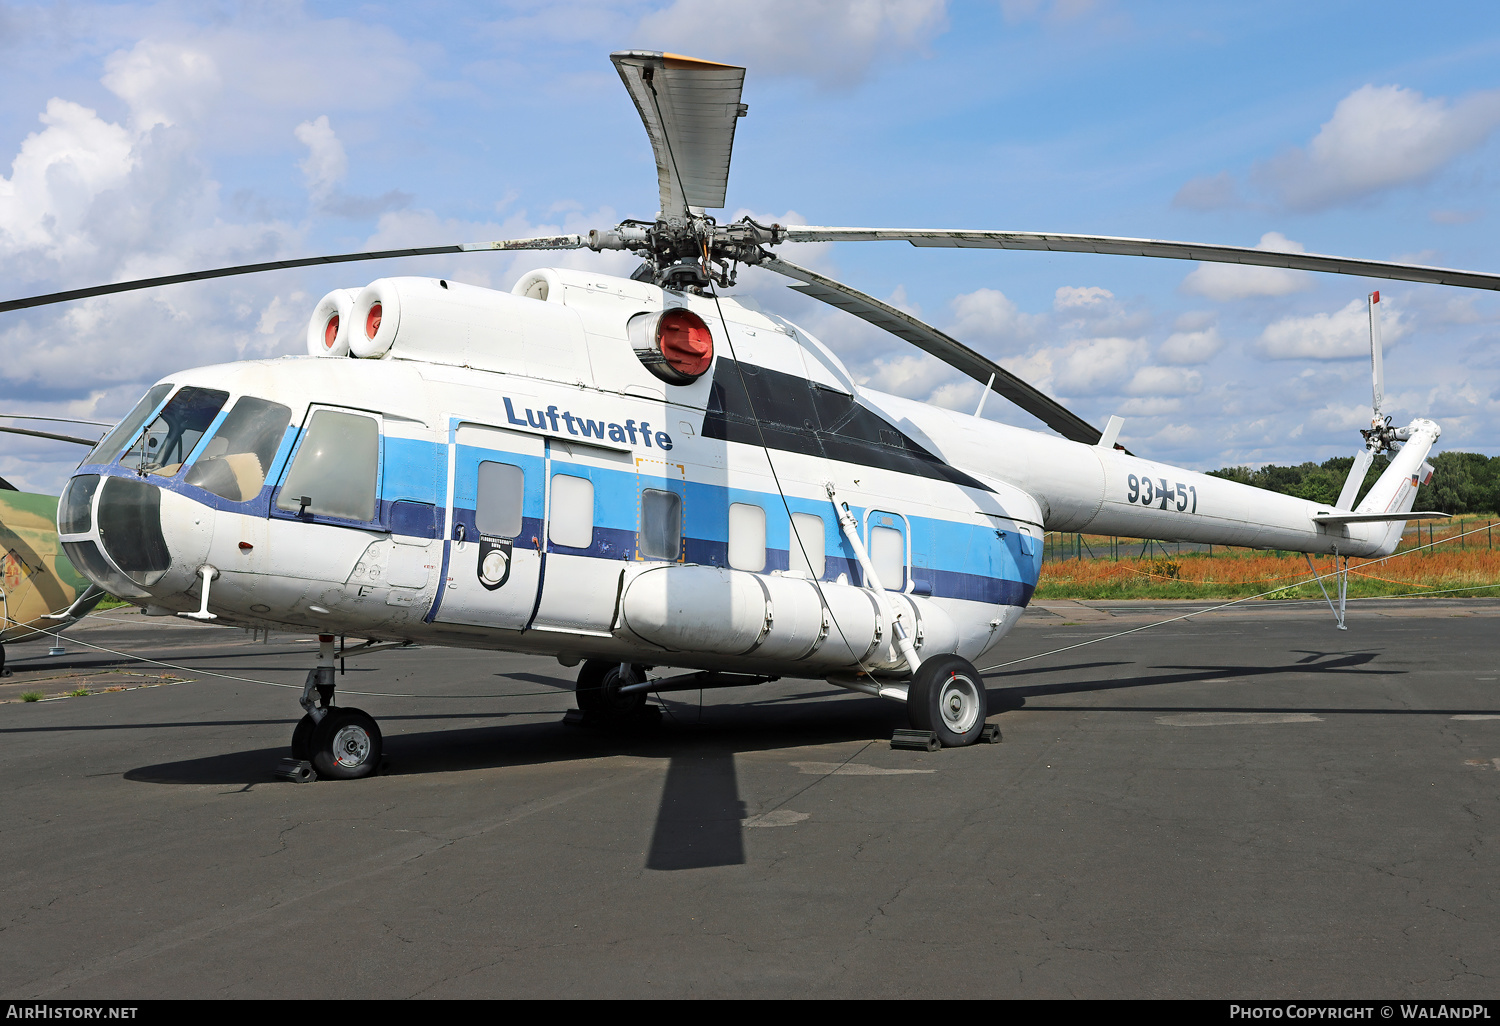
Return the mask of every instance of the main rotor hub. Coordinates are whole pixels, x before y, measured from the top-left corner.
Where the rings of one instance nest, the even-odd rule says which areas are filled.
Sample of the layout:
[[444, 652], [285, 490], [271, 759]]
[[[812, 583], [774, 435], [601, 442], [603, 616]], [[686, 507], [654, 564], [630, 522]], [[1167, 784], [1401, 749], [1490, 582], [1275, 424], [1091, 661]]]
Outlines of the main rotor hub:
[[714, 284], [726, 289], [736, 282], [738, 263], [757, 264], [769, 255], [763, 247], [785, 241], [787, 231], [779, 224], [764, 226], [747, 217], [728, 225], [720, 226], [708, 215], [693, 213], [685, 217], [658, 218], [655, 222], [625, 221], [612, 230], [589, 232], [588, 245], [592, 251], [625, 250], [639, 254], [645, 262], [633, 277], [667, 288], [700, 292]]

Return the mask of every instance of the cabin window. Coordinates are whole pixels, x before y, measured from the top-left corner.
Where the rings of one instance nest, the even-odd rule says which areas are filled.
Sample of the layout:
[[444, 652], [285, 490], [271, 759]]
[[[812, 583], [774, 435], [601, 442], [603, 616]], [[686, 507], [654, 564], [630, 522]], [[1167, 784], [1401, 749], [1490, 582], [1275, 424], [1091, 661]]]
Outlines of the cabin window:
[[239, 399], [185, 476], [185, 482], [232, 501], [241, 502], [250, 500], [258, 494], [284, 437], [291, 418], [291, 409], [281, 404], [247, 396]]
[[815, 514], [793, 513], [791, 517], [793, 532], [789, 555], [789, 573], [794, 576], [803, 576], [820, 580], [825, 573], [825, 528], [823, 518]]
[[102, 439], [84, 460], [84, 464], [106, 464], [112, 462], [170, 392], [174, 386], [168, 382], [153, 387], [124, 419]]
[[58, 527], [59, 535], [87, 534], [92, 528], [92, 502], [100, 480], [99, 475], [83, 475], [70, 480], [59, 502]]
[[319, 409], [314, 412], [278, 497], [277, 508], [297, 512], [304, 496], [311, 500], [305, 509], [311, 514], [367, 522], [376, 520], [376, 487], [379, 456], [379, 434], [377, 421], [370, 416], [328, 409]]
[[901, 590], [905, 583], [905, 539], [903, 533], [895, 528], [874, 526], [870, 528], [868, 550], [871, 562], [882, 586], [888, 590]]
[[728, 564], [735, 569], [757, 572], [764, 571], [766, 559], [766, 519], [764, 509], [756, 504], [734, 503], [729, 508]]
[[212, 424], [215, 417], [228, 399], [227, 391], [187, 386], [177, 392], [120, 459], [119, 465], [155, 475], [172, 476], [178, 471]]
[[498, 462], [484, 461], [479, 464], [475, 515], [476, 529], [484, 536], [512, 539], [520, 535], [522, 530], [524, 487], [524, 472], [520, 467]]
[[643, 489], [641, 503], [641, 524], [637, 554], [643, 559], [677, 560], [681, 553], [681, 499], [677, 493], [658, 489]]
[[552, 479], [550, 508], [549, 538], [552, 543], [565, 547], [582, 549], [592, 546], [594, 521], [594, 486], [590, 479], [557, 473]]

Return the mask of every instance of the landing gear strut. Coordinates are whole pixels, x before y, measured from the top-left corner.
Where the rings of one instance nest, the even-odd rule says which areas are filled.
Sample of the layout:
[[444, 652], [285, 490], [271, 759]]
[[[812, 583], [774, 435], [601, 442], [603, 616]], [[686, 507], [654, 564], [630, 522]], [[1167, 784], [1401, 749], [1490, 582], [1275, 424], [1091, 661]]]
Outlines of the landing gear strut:
[[306, 713], [293, 731], [291, 760], [283, 760], [277, 775], [300, 781], [311, 779], [309, 768], [319, 777], [331, 779], [356, 779], [370, 775], [379, 767], [383, 751], [382, 735], [372, 717], [357, 708], [338, 707], [333, 704], [335, 655], [334, 635], [319, 635], [319, 663], [308, 674], [300, 702]]

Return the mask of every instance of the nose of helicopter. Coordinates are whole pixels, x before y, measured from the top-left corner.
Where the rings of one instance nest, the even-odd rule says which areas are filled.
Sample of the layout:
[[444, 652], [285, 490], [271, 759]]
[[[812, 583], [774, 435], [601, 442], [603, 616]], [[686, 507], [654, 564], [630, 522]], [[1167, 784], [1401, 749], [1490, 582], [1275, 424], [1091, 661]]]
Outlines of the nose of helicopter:
[[84, 475], [73, 477], [59, 503], [58, 526], [66, 553], [82, 573], [110, 593], [127, 600], [160, 602], [172, 607], [192, 608], [191, 600], [170, 601], [193, 586], [206, 559], [212, 535], [213, 509], [141, 477]]

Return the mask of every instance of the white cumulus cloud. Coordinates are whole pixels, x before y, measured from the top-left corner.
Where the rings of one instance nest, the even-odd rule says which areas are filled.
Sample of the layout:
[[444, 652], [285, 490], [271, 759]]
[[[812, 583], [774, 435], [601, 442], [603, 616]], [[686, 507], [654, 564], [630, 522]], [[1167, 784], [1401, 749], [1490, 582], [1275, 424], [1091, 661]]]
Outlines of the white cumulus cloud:
[[1158, 351], [1158, 358], [1167, 364], [1182, 365], [1193, 365], [1208, 362], [1223, 346], [1224, 342], [1214, 325], [1201, 330], [1175, 332], [1163, 342]]
[[1100, 307], [1114, 299], [1114, 294], [1108, 290], [1101, 287], [1085, 287], [1063, 286], [1056, 290], [1054, 298], [1054, 309], [1059, 312], [1071, 312], [1092, 310]]
[[[1337, 312], [1287, 317], [1276, 321], [1265, 328], [1255, 347], [1260, 354], [1272, 359], [1313, 359], [1324, 360], [1368, 357], [1370, 349], [1368, 308], [1365, 300], [1354, 300]], [[1384, 351], [1388, 349], [1406, 333], [1406, 322], [1400, 310], [1393, 308], [1388, 300], [1383, 300], [1381, 332]]]
[[859, 79], [883, 57], [922, 49], [947, 27], [945, 0], [824, 0], [812, 4], [796, 0], [678, 0], [642, 18], [633, 35], [643, 45], [709, 59], [753, 65], [757, 74], [811, 75], [827, 82], [848, 83]]
[[[1218, 301], [1224, 301], [1264, 296], [1280, 296], [1312, 288], [1312, 281], [1308, 272], [1282, 268], [1205, 262], [1186, 276], [1180, 286], [1182, 291]], [[1306, 251], [1303, 245], [1277, 232], [1266, 232], [1254, 249], [1276, 252], [1299, 253]]]
[[1150, 397], [1190, 395], [1202, 389], [1202, 376], [1198, 371], [1177, 367], [1146, 366], [1138, 369], [1124, 389], [1127, 395]]
[[1003, 342], [1027, 339], [1036, 332], [1046, 318], [1021, 312], [1015, 303], [998, 290], [982, 288], [970, 293], [960, 294], [952, 300], [951, 307], [956, 318], [948, 332], [961, 341], [996, 341]]
[[297, 165], [302, 170], [310, 195], [317, 201], [330, 195], [347, 174], [348, 164], [344, 148], [331, 126], [327, 115], [321, 115], [316, 119], [300, 123], [294, 130], [296, 138], [309, 149], [308, 156]]
[[1420, 92], [1394, 85], [1378, 86], [1366, 84], [1339, 101], [1332, 116], [1305, 147], [1294, 148], [1257, 167], [1253, 177], [1290, 208], [1306, 210], [1319, 209], [1363, 198], [1386, 188], [1422, 181], [1459, 155], [1476, 147], [1500, 124], [1500, 89], [1473, 93], [1453, 103], [1442, 97], [1426, 98]]

